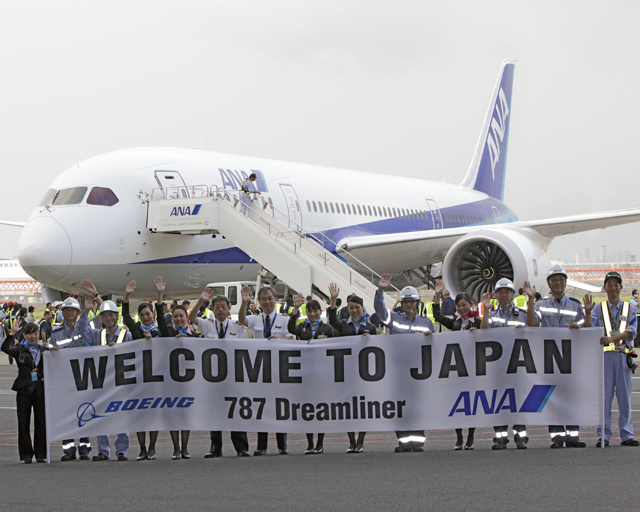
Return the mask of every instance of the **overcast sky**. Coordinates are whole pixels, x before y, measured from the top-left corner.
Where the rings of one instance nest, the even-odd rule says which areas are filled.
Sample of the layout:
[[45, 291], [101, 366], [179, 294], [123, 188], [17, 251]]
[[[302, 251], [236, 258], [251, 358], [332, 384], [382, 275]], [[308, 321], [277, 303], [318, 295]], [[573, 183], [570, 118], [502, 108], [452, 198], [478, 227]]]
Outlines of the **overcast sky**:
[[[638, 159], [640, 104], [639, 34], [640, 1], [397, 1], [232, 1], [39, 0], [27, 2], [3, 2], [0, 6], [0, 63], [3, 75], [0, 100], [1, 219], [24, 222], [54, 177], [78, 161], [108, 151], [137, 146], [169, 146], [186, 147], [460, 183], [468, 168], [502, 59], [517, 59], [504, 201], [524, 220], [639, 206], [640, 182]], [[588, 246], [594, 255], [602, 244], [613, 250], [631, 250], [640, 258], [639, 224], [559, 238], [550, 246], [549, 258], [571, 260]], [[1, 225], [0, 258], [15, 257], [20, 229]]]

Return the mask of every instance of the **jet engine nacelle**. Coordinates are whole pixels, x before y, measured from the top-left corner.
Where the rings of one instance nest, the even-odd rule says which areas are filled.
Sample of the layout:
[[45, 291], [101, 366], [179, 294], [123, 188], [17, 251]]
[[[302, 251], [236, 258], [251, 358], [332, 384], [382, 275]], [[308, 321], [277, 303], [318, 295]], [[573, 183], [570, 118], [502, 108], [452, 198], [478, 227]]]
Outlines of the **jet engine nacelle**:
[[498, 280], [504, 277], [512, 280], [516, 289], [522, 287], [525, 281], [530, 281], [539, 291], [546, 283], [546, 276], [551, 264], [545, 252], [532, 238], [515, 229], [504, 228], [483, 230], [476, 233], [471, 233], [459, 239], [449, 250], [444, 260], [442, 278], [453, 296], [461, 292], [467, 292], [477, 301], [481, 300], [482, 294], [493, 291]]

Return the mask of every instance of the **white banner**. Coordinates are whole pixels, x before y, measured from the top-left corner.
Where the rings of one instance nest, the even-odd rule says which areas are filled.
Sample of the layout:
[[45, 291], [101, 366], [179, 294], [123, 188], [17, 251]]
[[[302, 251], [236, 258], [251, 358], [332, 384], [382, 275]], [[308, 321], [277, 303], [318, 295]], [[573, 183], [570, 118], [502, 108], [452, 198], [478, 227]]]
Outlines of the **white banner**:
[[324, 339], [307, 342], [288, 340], [219, 340], [184, 338], [160, 338], [128, 342], [119, 345], [69, 349], [44, 354], [48, 441], [125, 432], [163, 430], [229, 430], [263, 432], [328, 432], [463, 428], [510, 424], [594, 425], [600, 422], [603, 349], [599, 346], [600, 329], [505, 328], [464, 332], [447, 332], [426, 337], [418, 334]]

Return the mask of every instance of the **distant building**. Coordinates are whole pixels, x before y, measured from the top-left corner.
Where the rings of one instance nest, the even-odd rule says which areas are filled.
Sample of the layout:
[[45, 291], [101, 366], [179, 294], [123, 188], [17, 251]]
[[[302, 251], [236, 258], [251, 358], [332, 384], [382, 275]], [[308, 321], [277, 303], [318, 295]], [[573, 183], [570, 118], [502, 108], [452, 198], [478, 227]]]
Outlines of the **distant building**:
[[0, 301], [5, 302], [10, 300], [20, 302], [24, 304], [34, 304], [39, 301], [41, 294], [41, 287], [40, 283], [29, 276], [22, 268], [17, 258], [16, 259], [0, 260]]

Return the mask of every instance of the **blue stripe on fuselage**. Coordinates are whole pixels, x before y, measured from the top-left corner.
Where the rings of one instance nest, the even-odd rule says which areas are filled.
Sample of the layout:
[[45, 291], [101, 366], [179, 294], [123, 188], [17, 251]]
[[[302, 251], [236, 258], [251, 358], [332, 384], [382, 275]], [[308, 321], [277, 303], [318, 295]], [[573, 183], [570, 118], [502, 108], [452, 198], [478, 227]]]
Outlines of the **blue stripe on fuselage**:
[[[346, 237], [352, 237], [434, 230], [434, 225], [431, 211], [426, 221], [420, 215], [416, 220], [413, 216], [405, 217], [396, 217], [347, 226], [315, 233], [315, 236], [324, 235], [331, 241], [324, 244], [325, 248], [335, 254], [336, 250], [335, 243]], [[475, 225], [485, 225], [496, 224], [494, 213], [491, 207], [495, 207], [498, 211], [500, 223], [504, 224], [517, 221], [518, 217], [508, 206], [497, 199], [489, 198], [478, 202], [468, 203], [440, 209], [442, 227], [446, 229]], [[140, 262], [135, 264], [187, 264], [258, 263], [238, 248], [228, 248], [200, 253]], [[462, 216], [477, 217], [479, 222], [461, 222], [455, 221]]]

